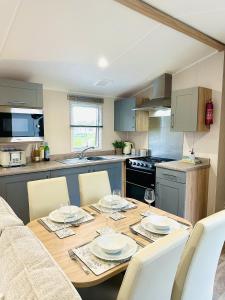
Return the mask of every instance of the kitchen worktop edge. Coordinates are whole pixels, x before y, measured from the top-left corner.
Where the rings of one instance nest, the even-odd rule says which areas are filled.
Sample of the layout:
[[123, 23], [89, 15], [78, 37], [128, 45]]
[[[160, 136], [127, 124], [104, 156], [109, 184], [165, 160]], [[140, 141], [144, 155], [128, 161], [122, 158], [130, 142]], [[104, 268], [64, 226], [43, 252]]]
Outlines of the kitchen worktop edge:
[[134, 157], [134, 156], [128, 155], [105, 155], [103, 156], [107, 158], [105, 160], [95, 161], [83, 161], [79, 163], [71, 164], [67, 164], [59, 162], [60, 161], [53, 160], [46, 162], [29, 163], [25, 166], [6, 168], [0, 167], [0, 177], [5, 176], [9, 176], [22, 174], [40, 172], [56, 170], [73, 168], [77, 168], [86, 166], [90, 166], [102, 164], [121, 162], [125, 161], [126, 159]]

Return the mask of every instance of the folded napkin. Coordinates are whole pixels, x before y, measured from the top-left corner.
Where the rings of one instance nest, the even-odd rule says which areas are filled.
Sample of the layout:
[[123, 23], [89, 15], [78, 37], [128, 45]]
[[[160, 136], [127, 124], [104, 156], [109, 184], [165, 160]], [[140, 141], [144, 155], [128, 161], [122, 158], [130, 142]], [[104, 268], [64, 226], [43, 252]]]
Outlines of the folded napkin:
[[100, 203], [105, 203], [107, 205], [113, 205], [111, 206], [119, 204], [123, 198], [119, 197], [121, 196], [113, 195], [107, 195], [100, 199]]

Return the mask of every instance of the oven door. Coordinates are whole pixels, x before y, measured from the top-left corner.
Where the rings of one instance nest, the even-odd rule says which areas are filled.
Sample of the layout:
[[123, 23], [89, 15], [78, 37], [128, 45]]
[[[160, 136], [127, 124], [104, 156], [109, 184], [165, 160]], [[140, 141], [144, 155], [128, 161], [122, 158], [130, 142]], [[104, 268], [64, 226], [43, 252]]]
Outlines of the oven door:
[[149, 172], [142, 171], [129, 168], [127, 168], [126, 171], [126, 196], [132, 198], [140, 200], [144, 202], [144, 195], [146, 188], [150, 188], [155, 189], [155, 171]]
[[43, 114], [42, 110], [31, 109], [17, 108], [0, 108], [0, 138], [1, 142], [5, 142], [28, 141], [42, 141], [44, 137], [44, 129]]
[[145, 189], [147, 188], [128, 182], [126, 182], [126, 197], [131, 198], [133, 198], [141, 201], [144, 202], [144, 197]]

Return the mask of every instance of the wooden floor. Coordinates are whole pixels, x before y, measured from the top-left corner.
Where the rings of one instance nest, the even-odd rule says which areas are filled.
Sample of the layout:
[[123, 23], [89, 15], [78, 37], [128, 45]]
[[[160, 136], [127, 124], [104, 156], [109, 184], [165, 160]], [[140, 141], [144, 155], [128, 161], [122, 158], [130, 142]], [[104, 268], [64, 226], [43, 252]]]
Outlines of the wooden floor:
[[225, 251], [223, 251], [223, 252], [221, 255], [218, 266], [215, 280], [214, 289], [214, 293], [213, 300], [225, 300]]

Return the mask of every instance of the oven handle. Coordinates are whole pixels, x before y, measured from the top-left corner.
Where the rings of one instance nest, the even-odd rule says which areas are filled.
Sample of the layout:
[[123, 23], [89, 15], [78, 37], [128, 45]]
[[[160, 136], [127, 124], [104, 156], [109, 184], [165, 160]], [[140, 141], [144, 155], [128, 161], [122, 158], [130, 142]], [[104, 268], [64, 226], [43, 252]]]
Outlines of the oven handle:
[[[145, 189], [149, 187], [144, 186], [134, 183], [127, 181], [126, 182], [132, 185], [139, 186], [137, 187], [145, 188]], [[151, 187], [153, 188], [156, 186], [153, 184], [151, 184]]]
[[153, 175], [153, 172], [146, 172], [142, 170], [136, 169], [134, 169], [126, 167], [126, 170], [129, 170], [142, 173], [146, 174], [150, 175], [148, 174]]

